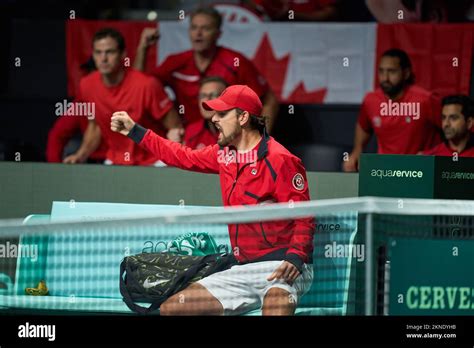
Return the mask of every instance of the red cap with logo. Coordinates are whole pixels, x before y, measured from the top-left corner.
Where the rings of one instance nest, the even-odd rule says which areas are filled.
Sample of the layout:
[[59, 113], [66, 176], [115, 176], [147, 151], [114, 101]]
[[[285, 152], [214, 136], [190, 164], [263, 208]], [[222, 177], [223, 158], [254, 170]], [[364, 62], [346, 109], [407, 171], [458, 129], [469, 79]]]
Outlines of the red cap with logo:
[[226, 88], [219, 97], [202, 103], [205, 110], [212, 111], [210, 110], [219, 111], [227, 111], [235, 108], [239, 108], [252, 114], [257, 116], [261, 116], [262, 110], [262, 104], [257, 94], [250, 88], [246, 85], [233, 85]]

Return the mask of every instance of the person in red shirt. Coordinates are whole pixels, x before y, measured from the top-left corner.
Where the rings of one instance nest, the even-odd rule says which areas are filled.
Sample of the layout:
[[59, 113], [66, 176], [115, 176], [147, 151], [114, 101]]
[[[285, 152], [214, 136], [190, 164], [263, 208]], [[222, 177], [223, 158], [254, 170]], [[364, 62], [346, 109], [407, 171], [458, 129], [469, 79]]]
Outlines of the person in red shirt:
[[399, 49], [390, 49], [383, 54], [379, 64], [378, 75], [380, 87], [373, 92], [368, 93], [364, 98], [356, 125], [353, 150], [343, 164], [344, 171], [357, 171], [359, 158], [365, 146], [369, 141], [373, 132], [377, 136], [378, 154], [416, 154], [420, 151], [428, 149], [440, 141], [441, 122], [439, 116], [441, 107], [439, 99], [433, 94], [414, 84], [414, 76], [411, 70], [411, 63], [407, 54]]
[[[305, 201], [310, 199], [305, 170], [301, 161], [266, 133], [261, 101], [256, 93], [246, 85], [233, 85], [224, 90], [220, 97], [203, 103], [205, 109], [215, 111], [212, 120], [219, 132], [217, 144], [197, 150], [167, 140], [135, 123], [125, 112], [115, 112], [111, 119], [111, 129], [130, 138], [159, 157], [166, 164], [184, 169], [198, 172], [219, 174], [224, 206], [242, 206], [278, 202]], [[232, 249], [239, 264], [225, 271], [216, 273], [193, 284], [183, 291], [171, 297], [160, 306], [161, 315], [207, 315], [240, 314], [263, 306], [263, 315], [292, 315], [298, 301], [312, 284], [312, 258], [314, 218], [292, 220], [255, 223], [229, 224], [229, 233]], [[186, 300], [184, 304], [179, 300], [183, 295]]]
[[149, 165], [154, 164], [158, 161], [155, 156], [141, 148], [127, 139], [119, 136], [110, 130], [109, 124], [111, 115], [115, 110], [126, 110], [134, 120], [138, 121], [162, 135], [167, 134], [168, 138], [180, 142], [183, 131], [179, 117], [173, 107], [172, 103], [157, 80], [138, 71], [124, 68], [125, 46], [123, 36], [117, 31], [106, 27], [95, 34], [93, 40], [93, 57], [97, 70], [82, 78], [80, 82], [78, 100], [75, 105], [82, 104], [94, 111], [84, 135], [82, 143], [77, 152], [65, 158], [63, 163], [82, 163], [98, 148], [102, 136], [108, 147], [106, 164], [133, 165]]
[[[179, 112], [184, 114], [186, 125], [198, 121], [201, 117], [196, 103], [199, 89], [199, 81], [203, 78], [209, 76], [221, 76], [229, 85], [236, 84], [245, 84], [251, 87], [260, 97], [263, 103], [263, 114], [268, 115], [267, 122], [267, 129], [271, 131], [278, 109], [278, 103], [266, 80], [258, 71], [251, 61], [241, 54], [233, 50], [216, 45], [221, 33], [222, 18], [218, 11], [212, 8], [199, 8], [190, 15], [190, 24], [189, 33], [192, 49], [184, 52], [168, 56], [160, 66], [153, 70], [152, 74], [165, 84], [172, 88], [176, 96], [176, 104]], [[144, 63], [147, 50], [159, 37], [158, 30], [151, 28], [144, 28], [133, 66], [139, 70], [144, 70]]]
[[199, 102], [199, 107], [202, 119], [188, 125], [185, 132], [184, 139], [184, 144], [193, 149], [199, 149], [216, 143], [218, 135], [218, 131], [211, 119], [213, 115], [213, 112], [204, 109], [202, 105], [203, 102], [216, 98], [224, 91], [228, 84], [221, 78], [217, 76], [210, 76], [201, 80], [198, 98]]
[[430, 149], [422, 152], [422, 154], [426, 155], [445, 156], [474, 157], [474, 136], [470, 130], [474, 124], [474, 108], [472, 100], [467, 95], [454, 95], [443, 98], [442, 103], [442, 125], [445, 141]]

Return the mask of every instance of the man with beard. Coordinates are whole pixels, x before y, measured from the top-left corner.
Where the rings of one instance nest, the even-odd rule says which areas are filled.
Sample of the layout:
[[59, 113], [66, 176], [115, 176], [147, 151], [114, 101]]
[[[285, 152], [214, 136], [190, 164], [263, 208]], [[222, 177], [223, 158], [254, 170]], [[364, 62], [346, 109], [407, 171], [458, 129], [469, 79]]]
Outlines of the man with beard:
[[359, 158], [365, 146], [369, 141], [373, 132], [377, 136], [378, 154], [414, 154], [430, 148], [440, 141], [439, 131], [441, 127], [439, 99], [430, 92], [414, 84], [414, 76], [408, 55], [400, 49], [390, 49], [383, 54], [380, 60], [378, 71], [378, 76], [380, 87], [373, 92], [368, 93], [364, 98], [356, 125], [353, 150], [343, 165], [344, 171], [358, 171]]
[[466, 95], [454, 95], [443, 98], [442, 103], [443, 106], [441, 119], [443, 132], [446, 140], [429, 150], [422, 152], [424, 155], [447, 156], [452, 156], [456, 154], [460, 157], [474, 157], [474, 137], [470, 131], [471, 128], [474, 124], [474, 109], [472, 100]]
[[[301, 161], [266, 133], [260, 97], [246, 85], [233, 85], [224, 90], [218, 98], [203, 102], [204, 109], [214, 112], [211, 120], [219, 132], [217, 143], [198, 150], [167, 140], [135, 123], [126, 112], [115, 112], [111, 119], [111, 129], [130, 138], [141, 146], [157, 156], [168, 165], [199, 172], [219, 174], [224, 206], [248, 206], [259, 204], [310, 200], [305, 170]], [[238, 315], [261, 307], [263, 315], [293, 315], [301, 297], [309, 290], [313, 279], [312, 260], [314, 221], [312, 217], [292, 220], [229, 224], [229, 235], [232, 249], [238, 264], [227, 270], [210, 275], [169, 298], [160, 307], [160, 315]]]

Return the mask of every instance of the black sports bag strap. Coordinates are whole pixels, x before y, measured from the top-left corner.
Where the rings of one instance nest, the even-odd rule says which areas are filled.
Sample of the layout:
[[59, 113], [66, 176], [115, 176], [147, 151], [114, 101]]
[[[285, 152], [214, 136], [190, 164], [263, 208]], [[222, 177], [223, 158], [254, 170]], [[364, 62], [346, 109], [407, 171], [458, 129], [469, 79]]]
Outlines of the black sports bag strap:
[[[123, 298], [123, 300], [129, 309], [140, 314], [146, 314], [150, 312], [148, 311], [156, 310], [156, 308], [152, 309], [153, 303], [148, 308], [137, 305], [132, 298], [126, 285], [125, 282], [124, 276], [127, 265], [126, 259], [123, 259], [120, 265], [120, 292]], [[136, 280], [131, 276], [131, 272], [127, 272], [127, 281], [136, 282]]]

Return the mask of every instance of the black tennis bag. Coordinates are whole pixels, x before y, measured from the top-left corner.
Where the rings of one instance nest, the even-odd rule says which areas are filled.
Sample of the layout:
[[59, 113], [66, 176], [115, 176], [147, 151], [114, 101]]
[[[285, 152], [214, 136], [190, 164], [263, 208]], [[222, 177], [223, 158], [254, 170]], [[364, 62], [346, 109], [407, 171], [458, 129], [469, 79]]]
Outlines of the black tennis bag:
[[[180, 255], [169, 253], [142, 253], [136, 255], [125, 257], [121, 263], [120, 268], [120, 291], [124, 301], [131, 310], [141, 314], [147, 314], [158, 309], [163, 302], [174, 294], [184, 289], [191, 283], [199, 280], [214, 273], [225, 270], [238, 263], [233, 254], [216, 254], [204, 256], [194, 256]], [[134, 302], [142, 302], [151, 303], [150, 307], [141, 307]]]

